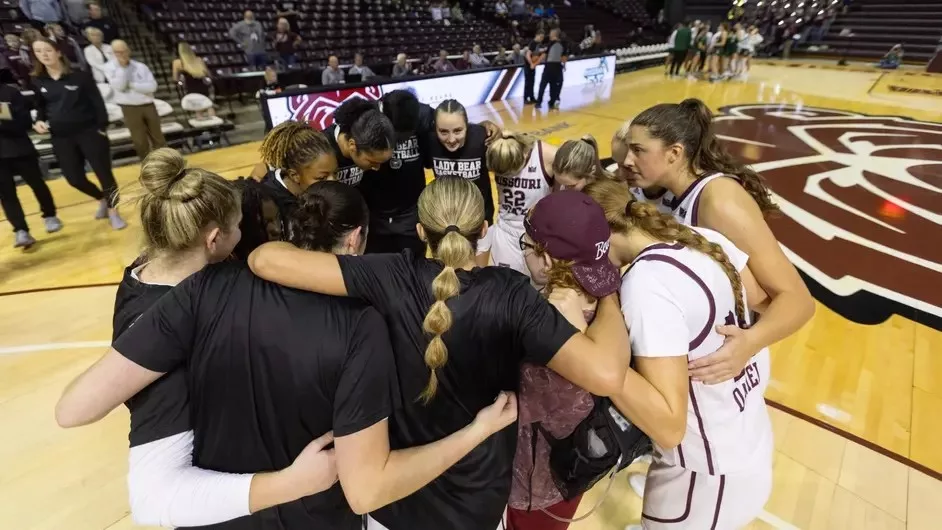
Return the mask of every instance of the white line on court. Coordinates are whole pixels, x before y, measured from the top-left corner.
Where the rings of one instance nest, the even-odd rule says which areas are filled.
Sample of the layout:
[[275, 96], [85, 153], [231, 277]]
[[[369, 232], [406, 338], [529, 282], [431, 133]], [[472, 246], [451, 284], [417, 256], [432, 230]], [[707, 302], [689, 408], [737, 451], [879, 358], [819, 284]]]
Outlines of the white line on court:
[[52, 350], [77, 349], [86, 348], [103, 348], [111, 345], [111, 341], [88, 341], [84, 342], [48, 343], [6, 347], [0, 347], [0, 355], [7, 355]]
[[799, 528], [764, 510], [757, 518], [779, 530], [800, 530]]

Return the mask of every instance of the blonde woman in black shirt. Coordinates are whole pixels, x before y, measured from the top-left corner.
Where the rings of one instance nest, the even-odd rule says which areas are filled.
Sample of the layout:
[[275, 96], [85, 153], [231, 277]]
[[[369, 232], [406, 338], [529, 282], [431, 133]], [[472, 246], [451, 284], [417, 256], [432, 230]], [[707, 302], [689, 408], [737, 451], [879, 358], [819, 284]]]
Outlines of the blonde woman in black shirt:
[[[113, 229], [118, 230], [125, 228], [126, 224], [117, 211], [117, 184], [113, 175], [109, 140], [107, 134], [108, 118], [103, 99], [91, 75], [81, 71], [73, 71], [54, 43], [45, 37], [40, 37], [31, 45], [36, 58], [32, 75], [37, 101], [38, 120], [34, 123], [34, 130], [41, 134], [51, 134], [51, 142], [62, 173], [71, 186], [99, 201], [95, 219], [108, 218]], [[85, 171], [85, 161], [90, 164], [102, 186], [101, 190], [88, 180]]]

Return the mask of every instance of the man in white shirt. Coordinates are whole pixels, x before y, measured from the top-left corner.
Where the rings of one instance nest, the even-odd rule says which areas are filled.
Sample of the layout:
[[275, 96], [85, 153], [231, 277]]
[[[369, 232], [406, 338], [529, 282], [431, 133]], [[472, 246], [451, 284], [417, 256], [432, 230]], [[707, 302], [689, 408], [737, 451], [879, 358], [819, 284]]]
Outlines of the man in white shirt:
[[86, 61], [90, 68], [96, 83], [106, 83], [105, 66], [107, 63], [115, 60], [114, 54], [110, 45], [103, 42], [104, 36], [103, 32], [97, 28], [89, 26], [85, 30], [86, 36], [90, 44], [84, 48], [84, 54]]
[[157, 83], [150, 69], [144, 64], [130, 59], [131, 52], [127, 44], [121, 40], [116, 40], [110, 43], [116, 60], [105, 64], [105, 72], [108, 82], [114, 90], [113, 102], [121, 107], [125, 125], [128, 129], [136, 152], [142, 160], [150, 151], [167, 145], [161, 130], [160, 120], [154, 101], [154, 94], [157, 90]]

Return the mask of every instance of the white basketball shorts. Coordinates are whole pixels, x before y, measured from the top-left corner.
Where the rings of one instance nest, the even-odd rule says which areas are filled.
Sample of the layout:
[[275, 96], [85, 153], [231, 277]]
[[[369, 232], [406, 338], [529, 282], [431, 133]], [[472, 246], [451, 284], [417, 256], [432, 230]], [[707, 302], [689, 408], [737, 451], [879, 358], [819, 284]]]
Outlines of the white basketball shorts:
[[711, 475], [688, 470], [684, 468], [660, 464], [655, 460], [648, 472], [644, 495], [642, 526], [645, 530], [738, 530], [750, 523], [760, 514], [771, 493], [772, 479], [770, 467], [764, 467], [753, 473], [729, 475]]

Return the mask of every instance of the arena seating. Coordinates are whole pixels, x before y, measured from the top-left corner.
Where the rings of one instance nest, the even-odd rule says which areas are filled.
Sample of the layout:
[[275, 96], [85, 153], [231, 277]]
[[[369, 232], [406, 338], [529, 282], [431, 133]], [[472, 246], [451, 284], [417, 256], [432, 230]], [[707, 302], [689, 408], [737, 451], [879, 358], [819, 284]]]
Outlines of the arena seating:
[[[304, 44], [299, 53], [299, 67], [304, 68], [324, 68], [330, 55], [337, 55], [342, 63], [351, 63], [355, 52], [363, 52], [366, 63], [392, 63], [398, 53], [406, 53], [411, 56], [426, 57], [444, 49], [455, 52], [477, 43], [489, 51], [509, 42], [509, 32], [466, 13], [466, 22], [447, 25], [432, 21], [427, 0], [415, 1], [408, 10], [398, 10], [392, 0], [314, 0], [308, 3], [297, 3], [297, 9], [304, 14], [301, 31]], [[153, 21], [160, 33], [166, 35], [169, 44], [187, 40], [219, 76], [247, 70], [243, 55], [227, 34], [230, 26], [242, 19], [244, 9], [251, 9], [265, 28], [273, 32], [277, 19], [274, 2], [167, 2], [154, 11]]]
[[686, 4], [686, 18], [692, 20], [712, 21], [715, 24], [726, 19], [727, 14], [732, 6], [731, 0], [688, 0]]
[[[839, 14], [822, 41], [817, 44], [828, 48], [807, 51], [811, 53], [834, 55], [843, 54], [850, 44], [847, 54], [850, 59], [879, 59], [895, 44], [900, 43], [904, 45], [905, 54], [904, 61], [926, 64], [934, 54], [939, 39], [942, 26], [942, 0], [856, 0], [847, 14]], [[854, 35], [851, 42], [839, 34], [847, 27]]]

